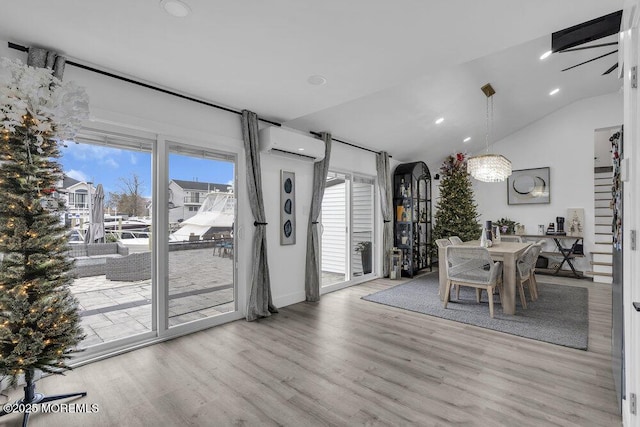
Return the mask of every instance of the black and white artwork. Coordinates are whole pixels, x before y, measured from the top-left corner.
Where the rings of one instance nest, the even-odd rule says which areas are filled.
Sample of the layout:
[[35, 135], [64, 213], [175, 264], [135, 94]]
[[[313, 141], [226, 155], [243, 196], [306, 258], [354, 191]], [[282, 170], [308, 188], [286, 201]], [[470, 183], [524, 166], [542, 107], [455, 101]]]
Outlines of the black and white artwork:
[[281, 186], [280, 209], [281, 213], [280, 232], [280, 241], [281, 245], [292, 245], [296, 243], [295, 214], [295, 173], [281, 170]]
[[550, 203], [550, 167], [519, 170], [514, 170], [511, 176], [507, 178], [508, 202], [509, 205], [526, 204], [546, 204]]

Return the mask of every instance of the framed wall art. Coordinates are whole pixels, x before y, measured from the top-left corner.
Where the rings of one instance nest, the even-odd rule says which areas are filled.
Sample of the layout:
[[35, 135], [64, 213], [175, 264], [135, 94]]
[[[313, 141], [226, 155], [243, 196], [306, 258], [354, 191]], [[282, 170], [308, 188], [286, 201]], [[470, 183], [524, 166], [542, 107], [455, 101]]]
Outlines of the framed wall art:
[[550, 167], [541, 168], [518, 170], [514, 170], [511, 176], [507, 178], [508, 205], [529, 204], [550, 204]]
[[296, 243], [295, 209], [295, 173], [281, 170], [281, 176], [280, 191], [281, 195], [280, 200], [280, 215], [281, 219], [280, 224], [280, 245], [292, 245]]
[[568, 236], [583, 237], [585, 220], [584, 208], [568, 208], [567, 212], [567, 216], [565, 219], [565, 230]]

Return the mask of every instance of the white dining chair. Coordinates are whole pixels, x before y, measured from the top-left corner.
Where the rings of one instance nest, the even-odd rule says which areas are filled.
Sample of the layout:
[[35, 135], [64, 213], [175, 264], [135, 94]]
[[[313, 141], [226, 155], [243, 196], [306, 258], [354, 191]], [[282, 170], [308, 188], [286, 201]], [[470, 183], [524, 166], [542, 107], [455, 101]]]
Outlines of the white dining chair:
[[537, 244], [528, 247], [518, 259], [516, 264], [517, 270], [517, 285], [520, 296], [520, 300], [523, 308], [527, 308], [526, 299], [524, 289], [524, 285], [526, 282], [530, 295], [532, 302], [538, 299], [537, 289], [537, 285], [534, 272], [535, 270], [535, 265], [541, 250], [541, 246]]
[[450, 243], [454, 245], [461, 245], [463, 244], [463, 240], [460, 237], [456, 236], [450, 236], [449, 239]]
[[483, 289], [487, 291], [490, 317], [494, 318], [494, 312], [493, 291], [500, 288], [502, 273], [502, 263], [493, 261], [490, 254], [486, 248], [473, 246], [459, 246], [453, 245], [445, 248], [446, 252], [447, 266], [447, 278], [444, 302], [444, 307], [446, 310], [449, 300], [449, 294], [451, 286], [466, 286], [475, 288], [480, 291], [476, 293], [477, 302], [480, 303], [480, 293]]

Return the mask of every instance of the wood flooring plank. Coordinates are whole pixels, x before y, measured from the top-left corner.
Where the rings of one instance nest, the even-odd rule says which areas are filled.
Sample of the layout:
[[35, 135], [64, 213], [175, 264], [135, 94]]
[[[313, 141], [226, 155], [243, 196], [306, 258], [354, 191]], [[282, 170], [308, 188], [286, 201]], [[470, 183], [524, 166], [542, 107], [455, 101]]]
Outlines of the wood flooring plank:
[[[540, 275], [537, 281], [562, 286], [577, 286], [589, 289], [589, 348], [585, 352], [365, 301], [361, 297], [399, 284], [405, 280], [379, 279], [324, 295], [319, 303], [301, 303], [279, 309], [281, 313], [255, 322], [237, 321], [80, 367], [62, 377], [47, 377], [38, 382], [38, 390], [51, 394], [86, 389], [88, 396], [75, 402], [98, 403], [99, 413], [34, 414], [30, 426], [237, 426], [352, 426], [356, 425], [483, 426], [621, 426], [611, 372], [611, 285]], [[0, 419], [0, 426], [20, 426], [20, 417], [13, 415]], [[21, 392], [13, 390], [10, 398], [17, 398]]]

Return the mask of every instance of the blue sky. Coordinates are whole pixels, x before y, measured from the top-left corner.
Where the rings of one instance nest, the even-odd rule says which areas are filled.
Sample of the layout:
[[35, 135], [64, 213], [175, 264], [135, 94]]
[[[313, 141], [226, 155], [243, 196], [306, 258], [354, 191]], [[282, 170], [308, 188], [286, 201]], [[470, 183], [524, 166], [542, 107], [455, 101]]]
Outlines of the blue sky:
[[[130, 178], [134, 172], [140, 177], [144, 187], [142, 192], [145, 197], [150, 197], [152, 180], [151, 175], [152, 166], [150, 153], [86, 144], [77, 144], [72, 142], [66, 147], [60, 147], [62, 156], [59, 160], [66, 175], [72, 178], [82, 181], [91, 181], [96, 186], [101, 183], [106, 195], [110, 192], [122, 192], [119, 177]], [[229, 162], [171, 154], [169, 162], [169, 178], [222, 184], [232, 184], [234, 175], [233, 168], [233, 163]]]

